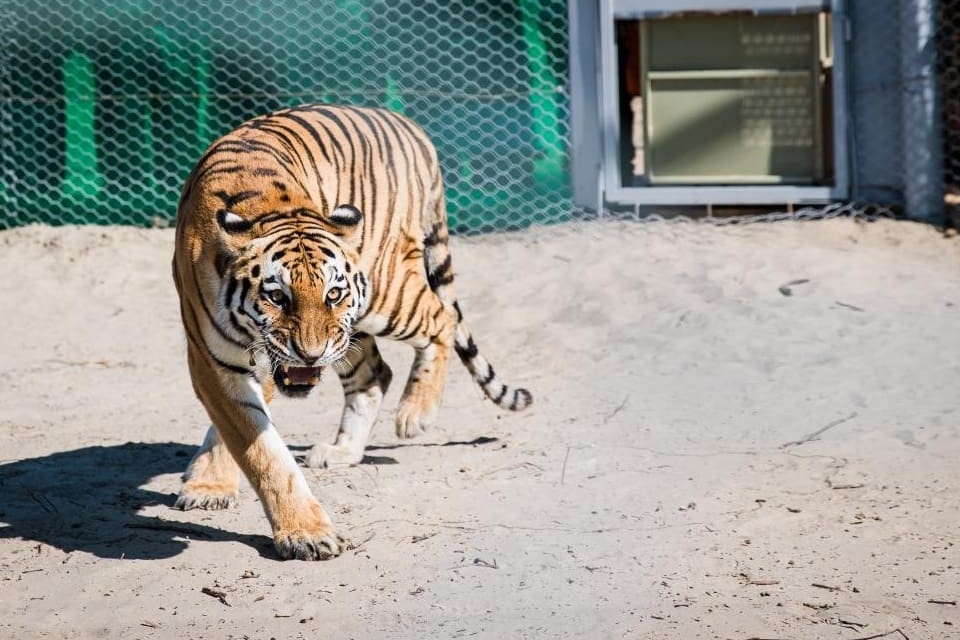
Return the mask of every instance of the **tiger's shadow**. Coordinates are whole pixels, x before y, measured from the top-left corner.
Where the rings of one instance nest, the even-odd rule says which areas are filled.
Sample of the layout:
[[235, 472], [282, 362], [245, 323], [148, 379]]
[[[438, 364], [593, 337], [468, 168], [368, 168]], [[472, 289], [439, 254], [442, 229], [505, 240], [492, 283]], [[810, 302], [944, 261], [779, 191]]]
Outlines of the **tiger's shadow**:
[[137, 513], [145, 507], [156, 505], [173, 506], [176, 496], [143, 488], [151, 479], [162, 474], [183, 472], [193, 453], [193, 447], [177, 443], [128, 443], [118, 445], [89, 447], [0, 464], [0, 538], [16, 538], [46, 544], [67, 552], [84, 551], [102, 558], [161, 559], [173, 557], [185, 550], [191, 539], [218, 541], [238, 541], [257, 549], [262, 556], [277, 559], [271, 539], [265, 535], [248, 535], [177, 519], [179, 512], [171, 511], [170, 517], [158, 518]]
[[[191, 539], [240, 542], [258, 550], [261, 556], [278, 560], [271, 538], [266, 535], [239, 534], [223, 528], [191, 522], [178, 511], [170, 510], [170, 515], [160, 518], [139, 513], [146, 507], [161, 505], [172, 507], [177, 497], [171, 493], [162, 493], [145, 487], [155, 476], [183, 472], [196, 449], [192, 446], [174, 442], [158, 443], [129, 442], [121, 445], [93, 446], [0, 464], [0, 539], [19, 539], [45, 544], [66, 552], [83, 551], [102, 558], [163, 559], [176, 556], [187, 548]], [[473, 446], [497, 442], [496, 438], [480, 437], [470, 441], [454, 441], [442, 443], [409, 443], [367, 447], [371, 451], [398, 449], [406, 447]], [[362, 463], [379, 465], [399, 463], [393, 456], [366, 455]], [[307, 452], [308, 447], [291, 446], [290, 450]]]

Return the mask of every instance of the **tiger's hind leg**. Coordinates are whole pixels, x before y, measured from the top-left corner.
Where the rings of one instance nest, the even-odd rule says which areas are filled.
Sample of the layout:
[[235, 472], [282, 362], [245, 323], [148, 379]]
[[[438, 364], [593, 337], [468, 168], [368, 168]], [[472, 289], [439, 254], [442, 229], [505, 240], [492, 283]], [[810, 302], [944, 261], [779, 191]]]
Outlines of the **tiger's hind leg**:
[[[395, 337], [411, 345], [415, 350], [414, 361], [396, 413], [395, 424], [397, 437], [412, 439], [434, 423], [441, 400], [450, 356], [454, 342], [456, 322], [456, 313], [453, 307], [443, 301], [424, 283], [427, 290], [419, 299], [419, 306], [412, 310], [407, 326], [398, 328]], [[411, 333], [411, 325], [416, 330]]]
[[[361, 321], [369, 332], [404, 342], [415, 349], [415, 358], [395, 416], [396, 435], [401, 438], [413, 438], [434, 423], [441, 399], [451, 352], [453, 350], [459, 313], [456, 308], [451, 286], [453, 279], [446, 239], [447, 234], [445, 225], [439, 223], [422, 243], [411, 237], [398, 244], [396, 254], [403, 256], [403, 263], [397, 270], [406, 274], [403, 279], [405, 285], [381, 302], [379, 313], [371, 313]], [[437, 200], [437, 211], [442, 212], [442, 189]]]
[[422, 251], [422, 263], [413, 268], [420, 276], [420, 288], [411, 285], [403, 290], [408, 298], [403, 305], [412, 307], [406, 325], [394, 328], [392, 336], [411, 345], [415, 350], [414, 362], [396, 414], [396, 433], [399, 438], [411, 438], [422, 432], [434, 422], [442, 397], [450, 355], [454, 347], [457, 327], [460, 315], [452, 288], [454, 278], [449, 251], [442, 183], [438, 171], [434, 178], [432, 200], [427, 217], [433, 224], [421, 243], [415, 243]]
[[366, 445], [379, 412], [380, 405], [392, 379], [392, 373], [389, 367], [382, 359], [373, 337], [367, 334], [358, 333], [353, 336], [351, 348], [338, 374], [344, 391], [345, 401], [338, 434], [334, 444], [317, 443], [306, 457], [305, 464], [310, 467], [328, 467], [334, 464], [357, 464], [362, 461]]

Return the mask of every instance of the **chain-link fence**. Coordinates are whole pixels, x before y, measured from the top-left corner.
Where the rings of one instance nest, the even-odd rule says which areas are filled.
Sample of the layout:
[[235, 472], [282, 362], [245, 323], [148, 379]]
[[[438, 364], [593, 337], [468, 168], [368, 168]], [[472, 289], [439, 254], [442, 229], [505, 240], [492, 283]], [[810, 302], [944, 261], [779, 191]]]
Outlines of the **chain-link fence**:
[[402, 111], [422, 125], [435, 140], [443, 163], [452, 227], [461, 231], [509, 228], [565, 219], [571, 216], [566, 175], [568, 104], [564, 91], [566, 68], [566, 4], [564, 0], [421, 2], [417, 0], [145, 1], [137, 0], [0, 0], [2, 116], [2, 226], [32, 222], [162, 224], [173, 218], [181, 184], [207, 144], [249, 117], [280, 107], [315, 101], [379, 105]]
[[[213, 0], [201, 3], [190, 0], [0, 0], [0, 228], [33, 222], [162, 225], [172, 222], [181, 184], [206, 145], [247, 118], [280, 107], [317, 101], [385, 106], [406, 113], [424, 127], [437, 143], [447, 185], [451, 226], [458, 232], [498, 230], [564, 221], [594, 214], [576, 208], [571, 200], [568, 2], [564, 0]], [[917, 0], [849, 0], [852, 26], [850, 100], [851, 158], [856, 200], [819, 209], [824, 215], [870, 209], [866, 201], [884, 208], [903, 204], [911, 125], [901, 117], [903, 94], [912, 90], [893, 51], [902, 44], [903, 8]], [[938, 69], [943, 98], [945, 179], [948, 198], [960, 198], [960, 107], [958, 103], [958, 0], [940, 0]]]

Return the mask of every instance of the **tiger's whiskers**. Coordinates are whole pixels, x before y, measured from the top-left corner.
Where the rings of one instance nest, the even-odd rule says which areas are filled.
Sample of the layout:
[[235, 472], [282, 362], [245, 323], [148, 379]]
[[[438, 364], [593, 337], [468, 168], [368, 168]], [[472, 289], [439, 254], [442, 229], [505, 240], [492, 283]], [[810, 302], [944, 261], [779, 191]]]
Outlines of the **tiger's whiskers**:
[[255, 366], [256, 362], [256, 356], [261, 354], [269, 356], [268, 345], [265, 339], [257, 340], [246, 347], [245, 351], [249, 354], [250, 360], [249, 362], [250, 366]]

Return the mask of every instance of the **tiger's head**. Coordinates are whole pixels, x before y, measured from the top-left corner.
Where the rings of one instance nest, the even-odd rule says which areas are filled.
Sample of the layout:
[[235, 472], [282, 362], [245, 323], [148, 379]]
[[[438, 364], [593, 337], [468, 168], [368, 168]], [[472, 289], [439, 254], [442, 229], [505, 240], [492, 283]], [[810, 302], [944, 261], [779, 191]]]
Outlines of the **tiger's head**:
[[323, 368], [337, 363], [345, 357], [350, 346], [353, 325], [361, 315], [367, 300], [367, 279], [358, 267], [357, 239], [362, 213], [351, 205], [339, 205], [325, 217], [309, 211], [293, 212], [270, 223], [263, 218], [252, 224], [249, 217], [222, 210], [217, 216], [223, 240], [216, 267], [220, 280], [220, 326], [246, 339], [252, 363], [269, 365], [277, 388], [286, 395], [305, 396], [318, 382]]

